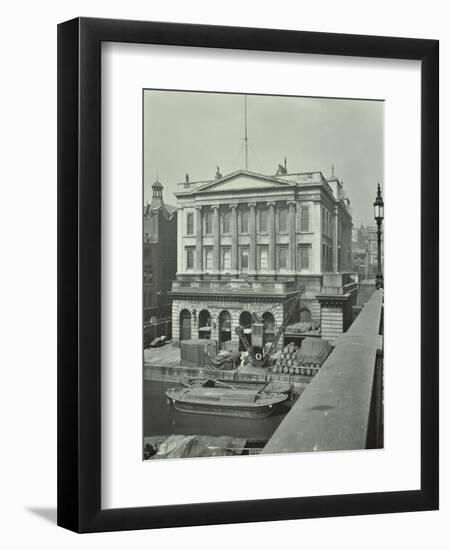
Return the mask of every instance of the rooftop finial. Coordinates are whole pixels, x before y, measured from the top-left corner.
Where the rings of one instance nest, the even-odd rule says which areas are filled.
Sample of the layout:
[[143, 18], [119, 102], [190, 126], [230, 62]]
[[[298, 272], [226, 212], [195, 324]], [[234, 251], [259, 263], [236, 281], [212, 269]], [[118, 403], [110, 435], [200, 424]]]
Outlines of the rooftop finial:
[[332, 167], [332, 174], [331, 174], [334, 179], [335, 175], [334, 170], [334, 165], [333, 163], [331, 169]]
[[216, 172], [215, 176], [217, 180], [218, 179], [222, 177], [222, 173], [221, 175], [219, 166], [216, 166]]
[[280, 164], [278, 164], [278, 168], [276, 172], [276, 175], [280, 175], [287, 174], [287, 160], [285, 156], [284, 161], [284, 165]]

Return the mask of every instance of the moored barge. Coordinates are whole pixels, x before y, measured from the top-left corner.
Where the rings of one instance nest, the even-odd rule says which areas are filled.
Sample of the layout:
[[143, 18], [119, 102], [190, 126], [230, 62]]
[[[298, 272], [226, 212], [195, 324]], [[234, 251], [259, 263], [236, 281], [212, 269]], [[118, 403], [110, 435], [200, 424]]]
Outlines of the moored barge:
[[166, 394], [169, 403], [178, 411], [190, 413], [247, 418], [265, 418], [274, 413], [283, 402], [289, 397], [284, 393], [265, 391], [264, 387], [258, 390], [234, 387], [223, 383], [223, 387], [209, 387], [194, 385], [186, 387], [167, 389]]

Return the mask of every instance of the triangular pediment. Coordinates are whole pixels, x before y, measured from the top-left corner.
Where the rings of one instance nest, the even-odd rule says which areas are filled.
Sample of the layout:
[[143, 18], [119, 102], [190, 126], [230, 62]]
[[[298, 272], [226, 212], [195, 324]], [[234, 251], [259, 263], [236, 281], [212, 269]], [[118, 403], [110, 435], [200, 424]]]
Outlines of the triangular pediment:
[[195, 193], [201, 193], [234, 191], [258, 189], [288, 188], [296, 185], [289, 182], [285, 182], [280, 180], [275, 177], [265, 176], [251, 172], [239, 171], [203, 185], [195, 189]]

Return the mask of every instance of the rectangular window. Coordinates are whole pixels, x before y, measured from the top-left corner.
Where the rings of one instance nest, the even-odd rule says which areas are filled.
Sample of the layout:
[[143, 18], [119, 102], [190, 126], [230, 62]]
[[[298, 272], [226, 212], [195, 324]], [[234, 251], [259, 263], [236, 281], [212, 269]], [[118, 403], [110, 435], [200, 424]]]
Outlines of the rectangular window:
[[194, 226], [193, 213], [188, 213], [187, 216], [186, 220], [187, 228], [187, 235], [193, 235], [194, 231]]
[[249, 252], [248, 248], [242, 248], [241, 247], [239, 256], [240, 262], [240, 271], [248, 271], [249, 263]]
[[301, 206], [301, 232], [309, 232], [309, 206]]
[[221, 270], [226, 271], [230, 271], [231, 269], [231, 252], [230, 248], [224, 248], [222, 249], [221, 258]]
[[279, 232], [287, 232], [287, 209], [283, 208], [281, 209], [280, 209], [278, 214], [279, 228]]
[[205, 234], [212, 234], [212, 212], [206, 212], [204, 217], [205, 223]]
[[262, 246], [258, 248], [258, 270], [263, 271], [267, 271], [268, 269], [268, 247], [264, 246]]
[[260, 211], [259, 218], [259, 231], [262, 233], [267, 233], [268, 229], [268, 214], [267, 209], [265, 209]]
[[310, 256], [311, 246], [308, 244], [301, 244], [298, 248], [298, 259], [297, 257], [298, 265], [298, 271], [310, 271]]
[[287, 268], [288, 247], [280, 247], [278, 250], [278, 256], [277, 254], [278, 262], [277, 268], [280, 270], [286, 270]]
[[207, 271], [211, 271], [213, 268], [213, 249], [210, 247], [205, 247], [204, 250], [204, 270]]
[[224, 211], [222, 215], [222, 230], [223, 234], [228, 234], [230, 233], [231, 223], [231, 212], [229, 211]]
[[192, 248], [187, 248], [186, 251], [186, 269], [187, 271], [195, 269], [194, 268], [194, 249]]
[[249, 211], [247, 210], [242, 210], [240, 213], [240, 229], [241, 233], [248, 233], [249, 229]]

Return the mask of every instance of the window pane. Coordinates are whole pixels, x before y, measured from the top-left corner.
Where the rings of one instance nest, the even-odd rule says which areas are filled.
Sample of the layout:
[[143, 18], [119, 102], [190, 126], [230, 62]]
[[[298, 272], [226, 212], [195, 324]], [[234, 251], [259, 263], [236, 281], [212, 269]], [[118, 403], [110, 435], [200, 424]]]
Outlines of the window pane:
[[309, 270], [310, 268], [310, 246], [308, 245], [300, 245], [299, 250], [299, 270]]
[[221, 269], [227, 271], [225, 270], [230, 270], [231, 266], [231, 253], [230, 249], [223, 249], [222, 252], [222, 265]]
[[261, 270], [267, 270], [268, 268], [268, 251], [267, 247], [261, 247], [259, 250], [258, 260], [259, 260], [258, 264], [258, 269]]
[[278, 268], [281, 269], [286, 269], [287, 267], [287, 248], [284, 247], [279, 249], [279, 255], [278, 253], [279, 263]]
[[308, 232], [309, 230], [309, 207], [307, 206], [302, 206], [301, 209], [301, 231], [304, 232]]
[[231, 218], [231, 214], [229, 211], [225, 211], [222, 216], [222, 229], [223, 233], [230, 233], [230, 226]]
[[266, 209], [260, 211], [260, 232], [267, 232], [268, 228], [268, 214]]
[[207, 234], [211, 234], [212, 232], [212, 214], [211, 212], [207, 212], [205, 215], [205, 233]]
[[248, 270], [248, 266], [249, 254], [248, 249], [241, 249], [240, 257], [241, 269], [242, 270]]
[[210, 248], [205, 248], [205, 269], [207, 270], [211, 270], [213, 266], [212, 264], [213, 262], [213, 256], [212, 249]]
[[248, 210], [244, 210], [240, 212], [241, 226], [241, 233], [248, 233], [249, 215], [249, 214]]
[[279, 212], [279, 231], [282, 232], [286, 232], [287, 230], [287, 210], [285, 209], [281, 209]]
[[193, 215], [192, 213], [188, 213], [187, 216], [187, 233], [188, 235], [192, 235], [193, 233]]
[[192, 249], [187, 249], [186, 252], [186, 266], [187, 270], [192, 270], [194, 267], [194, 253]]

